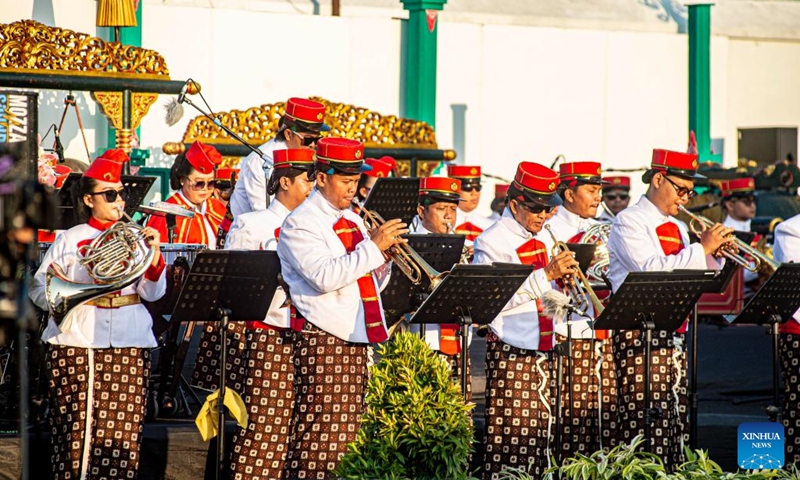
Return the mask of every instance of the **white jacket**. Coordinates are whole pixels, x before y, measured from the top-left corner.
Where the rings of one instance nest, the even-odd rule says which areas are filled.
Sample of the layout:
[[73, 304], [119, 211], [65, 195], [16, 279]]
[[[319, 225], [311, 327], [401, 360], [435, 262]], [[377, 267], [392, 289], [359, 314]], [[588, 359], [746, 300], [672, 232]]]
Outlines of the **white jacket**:
[[[783, 263], [800, 261], [800, 215], [796, 215], [778, 224], [775, 229], [774, 236], [773, 255], [775, 260]], [[798, 309], [793, 316], [793, 320], [800, 323], [800, 309]]]
[[230, 210], [234, 217], [248, 212], [266, 210], [267, 206], [267, 183], [273, 164], [273, 151], [288, 148], [285, 142], [272, 139], [259, 148], [264, 154], [264, 159], [260, 158], [256, 153], [252, 152], [242, 160], [238, 179], [230, 199]]
[[[387, 285], [391, 269], [377, 245], [370, 239], [361, 218], [349, 209], [339, 210], [329, 203], [320, 192], [315, 189], [310, 196], [287, 217], [282, 227], [277, 251], [280, 258], [283, 278], [289, 287], [292, 303], [307, 320], [319, 328], [341, 339], [356, 343], [368, 343], [363, 306], [357, 280], [371, 271], [378, 292]], [[345, 247], [332, 226], [342, 217], [354, 222], [360, 229], [364, 238], [349, 255]]]

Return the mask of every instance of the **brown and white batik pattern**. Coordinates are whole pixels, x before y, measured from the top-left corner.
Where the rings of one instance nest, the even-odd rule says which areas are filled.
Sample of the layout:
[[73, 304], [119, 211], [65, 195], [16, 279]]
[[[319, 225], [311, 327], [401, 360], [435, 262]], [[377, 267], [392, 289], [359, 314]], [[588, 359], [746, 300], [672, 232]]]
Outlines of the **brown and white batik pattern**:
[[[559, 458], [566, 458], [578, 453], [590, 454], [601, 449], [610, 449], [616, 444], [617, 426], [618, 422], [616, 376], [613, 353], [610, 341], [605, 341], [586, 339], [576, 339], [571, 342], [571, 363], [564, 357], [562, 380], [559, 390], [561, 398], [561, 415], [559, 424], [561, 432], [561, 448]], [[558, 343], [566, 341], [565, 337], [557, 336]], [[553, 374], [553, 387], [555, 388], [556, 373], [554, 369]], [[554, 394], [553, 409], [555, 415], [556, 407]], [[572, 396], [568, 395], [570, 381]], [[568, 378], [571, 367], [572, 379]]]
[[320, 479], [335, 478], [332, 473], [347, 450], [347, 444], [354, 441], [360, 426], [360, 418], [364, 408], [364, 394], [367, 375], [367, 345], [346, 342], [321, 330], [307, 322], [303, 332], [297, 335], [294, 352], [295, 364], [295, 386], [296, 398], [293, 419], [293, 431], [284, 470], [284, 479]]
[[[219, 373], [221, 336], [219, 330], [220, 322], [205, 322], [197, 354], [195, 367], [192, 376], [192, 385], [205, 390], [213, 391], [219, 389]], [[247, 369], [247, 347], [245, 322], [230, 322], [228, 326], [227, 341], [228, 347], [227, 354], [226, 376], [227, 380], [226, 387], [231, 388], [243, 396]]]
[[543, 352], [516, 348], [492, 338], [487, 338], [486, 365], [486, 402], [484, 480], [497, 479], [503, 466], [524, 468], [535, 478], [540, 478], [549, 463], [550, 455], [549, 446], [551, 433], [550, 390], [550, 361]]
[[129, 348], [89, 349], [52, 345], [49, 352], [48, 367], [51, 374], [49, 393], [51, 411], [50, 422], [52, 430], [51, 445], [52, 478], [62, 480], [85, 478], [102, 479], [132, 479], [137, 477], [140, 460], [140, 450], [147, 400], [147, 382], [150, 366], [150, 353], [147, 349]]
[[233, 440], [231, 478], [238, 480], [270, 480], [282, 478], [282, 473], [291, 431], [291, 423], [295, 401], [294, 383], [293, 332], [267, 329], [247, 330], [248, 358], [244, 400], [248, 410], [248, 428], [238, 430]]
[[[462, 364], [462, 360], [460, 354], [453, 355], [449, 355], [439, 352], [437, 352], [448, 364], [453, 373], [451, 377], [457, 384], [459, 387], [459, 391], [461, 391], [462, 379], [461, 380]], [[471, 362], [469, 354], [467, 354], [467, 388], [466, 403], [472, 402], [472, 392], [471, 369]]]
[[[651, 424], [651, 451], [660, 457], [668, 470], [672, 470], [684, 461], [683, 447], [688, 444], [689, 427], [688, 422], [687, 370], [686, 357], [683, 347], [683, 336], [664, 331], [652, 332], [650, 381], [651, 389], [651, 407], [662, 409], [661, 419], [657, 420]], [[644, 378], [645, 372], [644, 349], [644, 341], [640, 340], [642, 333], [638, 331], [625, 331], [616, 333], [613, 338], [619, 390], [619, 432], [618, 441], [629, 444], [635, 436], [644, 433]]]
[[780, 352], [784, 389], [783, 422], [785, 429], [785, 465], [800, 463], [800, 335], [792, 334], [780, 334]]

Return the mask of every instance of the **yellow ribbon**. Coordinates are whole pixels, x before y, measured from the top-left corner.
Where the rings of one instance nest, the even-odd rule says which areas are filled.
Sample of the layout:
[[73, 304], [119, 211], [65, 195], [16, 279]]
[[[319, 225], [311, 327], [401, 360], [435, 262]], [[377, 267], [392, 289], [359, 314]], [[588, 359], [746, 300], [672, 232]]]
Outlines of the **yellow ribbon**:
[[[204, 441], [208, 441], [218, 434], [218, 419], [219, 419], [217, 402], [219, 395], [219, 389], [210, 394], [207, 398], [196, 418], [195, 422]], [[237, 421], [240, 427], [247, 428], [248, 424], [248, 417], [245, 405], [239, 394], [232, 389], [227, 388], [225, 393], [224, 404], [228, 409], [231, 414]]]

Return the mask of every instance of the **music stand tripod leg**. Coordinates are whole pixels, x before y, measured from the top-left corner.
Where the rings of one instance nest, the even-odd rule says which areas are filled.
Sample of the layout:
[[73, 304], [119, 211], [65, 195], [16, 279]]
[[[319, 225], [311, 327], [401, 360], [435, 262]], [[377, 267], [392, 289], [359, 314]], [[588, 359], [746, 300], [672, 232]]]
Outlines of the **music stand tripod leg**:
[[657, 417], [656, 411], [652, 408], [651, 401], [651, 356], [652, 332], [655, 327], [654, 321], [648, 315], [642, 315], [640, 320], [641, 322], [641, 332], [644, 339], [644, 430], [646, 451], [652, 452], [651, 441], [651, 424]]
[[774, 313], [769, 316], [768, 323], [772, 337], [772, 367], [773, 371], [772, 388], [773, 392], [772, 399], [772, 404], [766, 408], [766, 413], [770, 422], [782, 422], [782, 410], [780, 402], [780, 394], [779, 390], [780, 384], [780, 339], [779, 326], [781, 322], [781, 315]]
[[472, 319], [470, 313], [463, 313], [461, 319], [460, 331], [461, 337], [461, 356], [460, 360], [461, 364], [461, 387], [465, 402], [466, 403], [468, 399], [467, 387], [468, 381], [467, 369], [468, 365], [467, 357], [469, 353], [468, 328], [472, 323]]
[[225, 455], [225, 411], [224, 400], [226, 392], [226, 386], [227, 342], [227, 334], [229, 318], [232, 313], [229, 309], [222, 307], [218, 307], [217, 314], [220, 320], [220, 327], [221, 333], [220, 338], [221, 346], [220, 361], [219, 396], [217, 400], [218, 414], [218, 424], [216, 476], [217, 480], [224, 478], [226, 462]]

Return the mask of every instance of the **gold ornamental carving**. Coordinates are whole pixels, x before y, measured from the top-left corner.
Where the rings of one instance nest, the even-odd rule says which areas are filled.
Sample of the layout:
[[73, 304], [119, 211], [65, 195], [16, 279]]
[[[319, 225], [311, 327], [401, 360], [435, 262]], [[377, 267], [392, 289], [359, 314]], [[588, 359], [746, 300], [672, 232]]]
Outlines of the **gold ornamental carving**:
[[[424, 122], [399, 117], [392, 115], [382, 115], [366, 108], [340, 103], [336, 103], [317, 97], [310, 98], [327, 106], [326, 122], [331, 128], [329, 135], [359, 140], [369, 147], [396, 147], [437, 148], [435, 133], [432, 127]], [[245, 110], [233, 110], [216, 114], [219, 121], [250, 143], [260, 145], [275, 137], [278, 129], [278, 123], [285, 110], [285, 102], [271, 104], [267, 104]], [[198, 116], [191, 120], [183, 136], [183, 142], [190, 143], [197, 141], [221, 144], [234, 144], [238, 143], [206, 117]]]
[[[123, 128], [123, 111], [122, 107], [123, 99], [123, 92], [91, 92], [92, 97], [101, 107], [104, 114], [111, 122], [115, 129], [119, 129]], [[153, 93], [141, 93], [133, 92], [131, 95], [131, 128], [136, 129], [139, 125], [141, 120], [148, 112], [151, 107], [158, 97], [158, 95]]]
[[165, 59], [156, 51], [110, 42], [87, 34], [50, 26], [31, 20], [22, 20], [7, 24], [0, 24], [0, 71], [5, 71], [64, 74], [108, 77], [117, 76], [169, 80], [169, 74]]

